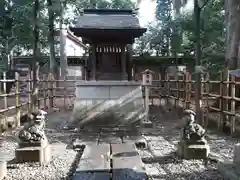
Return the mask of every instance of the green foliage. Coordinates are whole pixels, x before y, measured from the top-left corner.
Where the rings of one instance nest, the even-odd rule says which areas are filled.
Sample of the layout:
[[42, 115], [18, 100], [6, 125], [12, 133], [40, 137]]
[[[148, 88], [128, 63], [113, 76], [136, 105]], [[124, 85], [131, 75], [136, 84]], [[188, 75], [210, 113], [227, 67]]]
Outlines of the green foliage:
[[[167, 0], [156, 0], [157, 4], [156, 11], [156, 16], [157, 22], [149, 26], [148, 31], [145, 36], [140, 39], [135, 49], [139, 51], [141, 49], [139, 45], [142, 43], [142, 47], [147, 47], [141, 51], [145, 53], [148, 52], [151, 54], [154, 52], [161, 52], [156, 54], [161, 56], [165, 54], [162, 50], [168, 48], [168, 49], [164, 51], [170, 51], [173, 57], [175, 54], [186, 56], [193, 56], [195, 53], [195, 46], [196, 38], [194, 33], [195, 29], [195, 23], [192, 14], [186, 14], [182, 13], [176, 18], [170, 17], [169, 11], [170, 9], [169, 3], [173, 2], [173, 7], [178, 8], [179, 4], [175, 4], [179, 0], [172, 0], [171, 2]], [[224, 21], [225, 17], [224, 10], [224, 0], [210, 0], [208, 4], [202, 9], [200, 23], [202, 57], [201, 62], [209, 71], [216, 74], [222, 69], [224, 64], [225, 44], [225, 26]], [[186, 1], [179, 5], [182, 6], [187, 3]], [[140, 40], [144, 40], [144, 43], [140, 41]], [[170, 46], [167, 45], [170, 41]], [[168, 34], [170, 30], [171, 34]], [[169, 38], [169, 42], [166, 40]]]
[[[10, 1], [0, 0], [0, 49], [2, 57], [6, 58], [6, 54], [10, 51], [14, 49], [14, 51], [17, 55], [21, 55], [23, 52], [28, 54], [32, 54], [33, 42], [34, 40], [32, 32], [33, 30], [33, 9], [32, 11], [33, 4], [33, 0], [14, 0]], [[70, 9], [75, 11], [76, 17], [83, 8], [95, 8], [93, 7], [102, 8], [134, 8], [135, 4], [130, 0], [114, 0], [110, 1], [106, 0], [58, 0], [51, 0], [53, 5], [49, 8], [54, 12], [54, 19], [55, 23], [59, 22], [61, 13], [61, 3], [63, 4], [63, 8], [66, 10]], [[49, 25], [48, 17], [47, 4], [46, 0], [40, 0], [40, 13], [38, 21], [40, 32], [40, 42], [41, 52], [46, 53], [46, 49], [48, 49], [48, 23]], [[68, 23], [74, 20], [71, 16], [71, 19], [64, 19], [64, 23]], [[8, 49], [6, 49], [6, 42], [8, 45]], [[12, 24], [9, 24], [10, 20], [12, 20]]]
[[[201, 14], [201, 21], [200, 28], [201, 36], [202, 56], [201, 63], [211, 72], [218, 73], [223, 67], [224, 62], [225, 46], [225, 39], [224, 9], [224, 0], [215, 0], [205, 6]], [[185, 54], [190, 53], [194, 53], [195, 49], [194, 44], [195, 46], [195, 41], [194, 30], [195, 26], [192, 17], [193, 16], [185, 15], [181, 17], [180, 24], [184, 33], [183, 52]]]

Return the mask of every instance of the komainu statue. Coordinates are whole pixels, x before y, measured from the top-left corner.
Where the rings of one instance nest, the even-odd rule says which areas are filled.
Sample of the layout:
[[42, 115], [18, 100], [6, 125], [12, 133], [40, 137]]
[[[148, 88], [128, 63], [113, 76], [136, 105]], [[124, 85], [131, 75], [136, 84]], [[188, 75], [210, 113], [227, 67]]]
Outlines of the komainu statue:
[[205, 142], [205, 129], [203, 129], [201, 125], [200, 125], [195, 122], [195, 118], [196, 114], [191, 110], [185, 110], [184, 113], [184, 119], [186, 124], [185, 125], [183, 129], [182, 138], [184, 140], [188, 142]]
[[37, 110], [27, 115], [28, 121], [25, 126], [21, 129], [18, 136], [20, 140], [18, 144], [18, 146], [15, 151], [15, 156], [16, 162], [21, 163], [28, 162], [32, 162], [49, 163], [51, 160], [51, 149], [49, 145], [48, 140], [45, 134], [44, 129], [45, 128], [46, 112], [41, 110]]
[[203, 129], [201, 125], [197, 124], [195, 121], [195, 116], [196, 114], [191, 110], [185, 110], [183, 120], [185, 120], [185, 124], [183, 128], [181, 138], [179, 143], [178, 144], [177, 154], [183, 158], [188, 159], [205, 159], [209, 156], [210, 148], [205, 138], [205, 133], [206, 133], [205, 129]]
[[45, 111], [41, 110], [37, 110], [28, 115], [29, 120], [30, 120], [28, 124], [27, 124], [20, 130], [19, 135], [18, 135], [21, 142], [30, 142], [28, 143], [35, 142], [39, 142], [43, 140], [46, 140], [45, 131], [44, 133], [45, 126], [46, 114], [47, 114]]

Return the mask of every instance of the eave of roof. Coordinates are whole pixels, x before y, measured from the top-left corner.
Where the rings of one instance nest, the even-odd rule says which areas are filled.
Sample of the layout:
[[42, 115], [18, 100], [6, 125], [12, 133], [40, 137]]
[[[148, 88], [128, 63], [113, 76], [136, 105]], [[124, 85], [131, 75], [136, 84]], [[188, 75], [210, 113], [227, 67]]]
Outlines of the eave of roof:
[[83, 13], [87, 14], [88, 13], [93, 14], [93, 13], [108, 14], [134, 14], [132, 9], [111, 9], [102, 8], [98, 9], [85, 9], [84, 8]]
[[77, 44], [81, 46], [85, 49], [88, 47], [84, 44], [82, 43], [84, 42], [82, 42], [75, 36], [73, 34], [67, 30], [67, 38], [68, 38]]

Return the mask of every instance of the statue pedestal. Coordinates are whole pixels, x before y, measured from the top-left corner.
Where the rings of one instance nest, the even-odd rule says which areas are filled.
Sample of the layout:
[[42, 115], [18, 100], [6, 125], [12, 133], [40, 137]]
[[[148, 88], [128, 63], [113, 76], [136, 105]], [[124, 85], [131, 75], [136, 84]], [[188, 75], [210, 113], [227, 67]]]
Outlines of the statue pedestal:
[[219, 162], [218, 165], [218, 169], [221, 174], [225, 179], [238, 180], [240, 179], [240, 144], [236, 144], [234, 148], [234, 154], [233, 161], [224, 160], [223, 162]]
[[234, 158], [233, 162], [237, 170], [240, 172], [240, 143], [236, 144], [235, 143], [234, 150]]
[[181, 157], [185, 159], [206, 159], [208, 156], [210, 152], [210, 148], [208, 144], [203, 142], [204, 141], [197, 142], [194, 144], [193, 142], [189, 143], [183, 140], [178, 143], [178, 145], [177, 154]]
[[7, 174], [7, 163], [5, 161], [1, 161], [0, 159], [0, 180], [3, 180], [4, 178]]
[[141, 123], [141, 127], [144, 128], [153, 128], [153, 123], [150, 121], [142, 121]]
[[51, 151], [50, 146], [48, 143], [36, 142], [32, 143], [26, 142], [22, 142], [20, 143], [19, 144], [19, 148], [16, 149], [15, 152], [16, 161], [19, 163], [30, 162], [39, 162], [45, 164], [45, 163], [49, 163], [51, 160]]

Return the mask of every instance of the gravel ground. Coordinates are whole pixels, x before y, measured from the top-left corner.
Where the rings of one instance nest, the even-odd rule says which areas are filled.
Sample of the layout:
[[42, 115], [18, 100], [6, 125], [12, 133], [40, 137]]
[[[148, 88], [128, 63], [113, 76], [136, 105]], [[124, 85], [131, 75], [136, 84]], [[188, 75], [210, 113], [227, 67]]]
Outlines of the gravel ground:
[[[144, 137], [149, 144], [148, 150], [138, 150], [144, 160], [144, 167], [151, 180], [171, 180], [175, 179], [184, 180], [190, 179], [191, 180], [199, 179], [204, 180], [219, 180], [223, 179], [219, 174], [214, 164], [210, 164], [206, 166], [204, 162], [199, 160], [180, 160], [174, 153], [176, 148], [175, 147], [179, 140], [179, 135], [180, 131], [179, 126], [179, 120], [173, 117], [174, 113], [170, 111], [166, 113], [163, 109], [159, 107], [151, 108], [152, 118], [156, 124], [156, 129], [152, 130], [148, 133], [145, 133]], [[73, 151], [70, 146], [69, 146], [73, 139], [73, 133], [66, 130], [60, 130], [68, 123], [65, 121], [69, 120], [70, 113], [64, 113], [60, 112], [53, 115], [49, 115], [49, 119], [47, 123], [46, 133], [51, 144], [52, 149], [53, 161], [48, 165], [42, 168], [38, 163], [12, 164], [8, 169], [8, 176], [4, 179], [9, 180], [32, 180], [30, 179], [39, 180], [56, 180], [67, 179], [67, 175], [71, 174], [71, 169], [77, 156], [77, 152]], [[233, 146], [236, 142], [236, 140], [215, 134], [212, 132], [208, 132], [209, 142], [212, 151], [219, 153], [221, 157], [231, 159], [233, 155]], [[6, 152], [11, 160], [14, 156], [14, 151], [17, 145], [16, 132], [3, 134], [4, 140], [0, 149], [1, 152]], [[165, 107], [168, 111], [170, 109]]]
[[[58, 115], [54, 114], [54, 116], [49, 114], [49, 121], [47, 121], [46, 132], [48, 138], [51, 145], [52, 157], [52, 161], [47, 166], [42, 166], [38, 163], [34, 163], [16, 164], [14, 163], [9, 165], [7, 177], [6, 176], [5, 180], [44, 180], [42, 179], [50, 180], [54, 180], [67, 179], [67, 177], [71, 172], [71, 167], [73, 163], [77, 153], [73, 150], [68, 147], [68, 146], [71, 141], [71, 133], [62, 132], [57, 128], [61, 125], [64, 124], [64, 120], [68, 119], [70, 114], [57, 113]], [[0, 149], [1, 152], [4, 152], [9, 160], [14, 158], [14, 151], [17, 146], [16, 131], [10, 133], [6, 133], [1, 137], [4, 139], [2, 143], [2, 147]]]
[[[148, 159], [144, 164], [146, 170], [151, 180], [171, 180], [175, 179], [184, 180], [195, 180], [199, 179], [204, 180], [219, 180], [224, 179], [217, 170], [216, 164], [211, 164], [210, 162], [207, 166], [202, 160], [183, 160], [178, 158], [175, 153], [176, 151], [176, 146], [179, 140], [180, 133], [179, 124], [179, 119], [173, 117], [176, 115], [171, 111], [164, 110], [158, 107], [153, 107], [155, 108], [151, 108], [152, 120], [156, 122], [156, 129], [152, 130], [148, 133], [146, 132], [144, 136], [149, 145], [148, 150], [140, 151], [141, 156], [145, 159]], [[223, 136], [217, 135], [212, 132], [208, 132], [208, 138], [211, 149], [211, 151], [219, 154], [221, 158], [226, 158], [231, 159], [233, 156], [233, 146], [236, 142], [236, 140]], [[164, 109], [168, 110], [171, 108], [165, 107]], [[150, 157], [153, 161], [149, 160]]]

